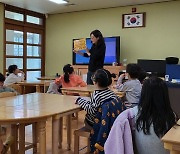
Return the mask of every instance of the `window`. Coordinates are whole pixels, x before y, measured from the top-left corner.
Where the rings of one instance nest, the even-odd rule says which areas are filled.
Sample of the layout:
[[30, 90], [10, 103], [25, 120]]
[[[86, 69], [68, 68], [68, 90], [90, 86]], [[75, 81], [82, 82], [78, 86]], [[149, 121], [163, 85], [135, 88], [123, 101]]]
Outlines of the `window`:
[[24, 21], [24, 15], [19, 13], [9, 11], [5, 10], [5, 18], [7, 18], [20, 21]]
[[14, 64], [18, 66], [19, 69], [23, 69], [23, 58], [6, 58], [6, 69], [8, 69], [9, 65], [10, 65]]
[[33, 46], [27, 45], [27, 56], [38, 57], [42, 56], [41, 55], [41, 47], [37, 46]]
[[27, 43], [32, 44], [41, 44], [41, 35], [39, 34], [33, 33], [29, 33], [28, 31], [27, 36]]
[[11, 56], [23, 56], [23, 45], [13, 44], [6, 44], [6, 55]]
[[6, 5], [5, 8], [5, 45], [4, 49], [5, 49], [4, 55], [6, 60], [5, 59], [4, 73], [6, 73], [9, 66], [9, 65], [16, 64], [19, 68], [25, 72], [27, 81], [28, 80], [36, 80], [36, 78], [41, 76], [44, 75], [45, 70], [44, 66], [45, 62], [44, 63], [45, 58], [44, 57], [45, 53], [44, 49], [44, 39], [45, 29], [44, 22], [45, 24], [45, 19], [44, 15], [34, 12], [19, 8], [8, 5]]
[[40, 18], [27, 15], [27, 22], [35, 24], [42, 25], [42, 19]]
[[27, 80], [30, 80], [31, 81], [40, 76], [41, 76], [41, 71], [27, 71]]
[[22, 31], [12, 30], [8, 30], [7, 28], [6, 33], [6, 41], [12, 42], [16, 42], [23, 43], [23, 32]]

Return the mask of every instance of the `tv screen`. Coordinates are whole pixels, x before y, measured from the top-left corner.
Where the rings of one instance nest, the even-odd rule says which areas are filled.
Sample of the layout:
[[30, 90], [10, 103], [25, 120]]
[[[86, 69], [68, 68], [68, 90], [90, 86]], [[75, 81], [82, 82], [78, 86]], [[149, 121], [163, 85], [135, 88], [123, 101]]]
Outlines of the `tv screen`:
[[[113, 61], [114, 62], [120, 63], [120, 38], [119, 36], [117, 37], [106, 37], [104, 38], [106, 46], [106, 50], [104, 64], [107, 65], [112, 65]], [[89, 58], [81, 56], [81, 55], [73, 53], [73, 65], [87, 65], [89, 62]], [[90, 49], [92, 45], [91, 40], [90, 38], [86, 38], [86, 45], [88, 49]], [[86, 52], [86, 50], [81, 50], [81, 52]], [[73, 41], [76, 40], [78, 39], [73, 39]], [[73, 45], [73, 50], [74, 48], [74, 43]]]
[[137, 62], [138, 65], [145, 71], [151, 74], [154, 74], [158, 76], [159, 77], [163, 77], [165, 76], [166, 68], [166, 61], [164, 60], [152, 60], [138, 59]]

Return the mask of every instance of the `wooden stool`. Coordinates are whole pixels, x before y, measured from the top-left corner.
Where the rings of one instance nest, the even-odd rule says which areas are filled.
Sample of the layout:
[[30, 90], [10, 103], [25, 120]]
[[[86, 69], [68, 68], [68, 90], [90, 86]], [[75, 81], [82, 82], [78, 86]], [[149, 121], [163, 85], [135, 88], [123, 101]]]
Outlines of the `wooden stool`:
[[79, 142], [80, 136], [88, 138], [87, 139], [87, 152], [90, 152], [90, 140], [89, 142], [90, 135], [90, 131], [84, 127], [83, 127], [79, 129], [74, 131], [74, 154], [79, 154]]

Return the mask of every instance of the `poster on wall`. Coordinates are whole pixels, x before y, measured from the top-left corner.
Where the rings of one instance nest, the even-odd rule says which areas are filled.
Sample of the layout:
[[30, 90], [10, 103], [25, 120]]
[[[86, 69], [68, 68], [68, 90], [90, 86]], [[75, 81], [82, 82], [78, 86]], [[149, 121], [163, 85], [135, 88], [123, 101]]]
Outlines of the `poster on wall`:
[[143, 13], [139, 13], [127, 14], [123, 14], [122, 17], [122, 28], [132, 28], [145, 27], [145, 17], [146, 13], [144, 11]]

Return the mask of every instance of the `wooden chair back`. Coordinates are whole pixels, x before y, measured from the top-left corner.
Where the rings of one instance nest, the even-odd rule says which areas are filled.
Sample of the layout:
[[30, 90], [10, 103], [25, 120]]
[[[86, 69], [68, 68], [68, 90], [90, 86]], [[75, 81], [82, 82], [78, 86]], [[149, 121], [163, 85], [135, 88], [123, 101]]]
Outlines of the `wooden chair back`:
[[49, 80], [48, 81], [44, 81], [44, 93], [46, 93], [49, 87], [51, 82], [53, 81]]
[[84, 127], [83, 127], [79, 129], [74, 131], [74, 154], [79, 154], [79, 149], [80, 137], [84, 137], [87, 138], [87, 153], [91, 152], [90, 151], [90, 130], [88, 130]]
[[7, 87], [14, 89], [18, 94], [23, 94], [23, 90], [21, 86], [18, 84], [12, 84]]
[[4, 92], [0, 93], [0, 98], [2, 98], [7, 97], [16, 96], [16, 93], [14, 92]]

